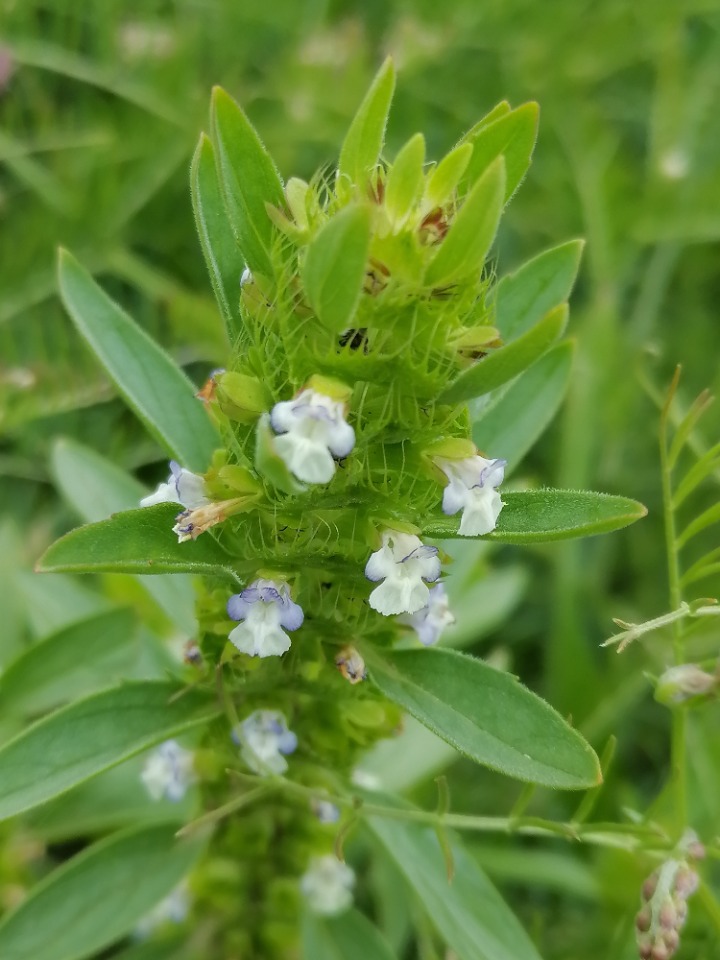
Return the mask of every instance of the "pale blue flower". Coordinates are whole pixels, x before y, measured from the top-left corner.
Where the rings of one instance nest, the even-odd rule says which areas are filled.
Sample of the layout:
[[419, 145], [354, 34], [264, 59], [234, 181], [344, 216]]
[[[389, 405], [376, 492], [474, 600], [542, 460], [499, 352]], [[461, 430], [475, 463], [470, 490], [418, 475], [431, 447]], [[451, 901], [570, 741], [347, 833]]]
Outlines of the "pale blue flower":
[[489, 460], [479, 455], [460, 460], [450, 460], [436, 457], [436, 462], [450, 480], [443, 493], [442, 508], [445, 514], [451, 515], [463, 510], [459, 531], [462, 536], [480, 536], [490, 533], [495, 528], [503, 503], [496, 489], [504, 478], [504, 471], [507, 461], [502, 459]]
[[285, 630], [294, 631], [302, 625], [304, 617], [302, 608], [290, 599], [289, 588], [286, 583], [265, 579], [258, 579], [241, 592], [230, 597], [227, 603], [227, 612], [231, 619], [243, 621], [229, 633], [229, 639], [239, 651], [252, 656], [266, 657], [283, 655], [290, 647], [291, 641]]
[[255, 710], [232, 731], [233, 741], [241, 747], [241, 757], [254, 773], [263, 775], [269, 773], [282, 774], [289, 768], [285, 757], [296, 751], [298, 743], [297, 736], [288, 729], [286, 718], [281, 712], [273, 710]]
[[159, 801], [162, 797], [177, 803], [183, 798], [187, 790], [196, 780], [193, 765], [193, 754], [183, 748], [174, 740], [167, 740], [150, 753], [146, 759], [141, 775], [141, 779], [152, 798]]
[[167, 482], [159, 484], [155, 492], [141, 499], [140, 506], [145, 507], [167, 502], [182, 504], [187, 510], [193, 510], [203, 506], [207, 506], [212, 501], [206, 496], [204, 478], [181, 467], [174, 459], [170, 464], [170, 475]]
[[303, 482], [325, 484], [332, 480], [336, 467], [335, 459], [346, 457], [353, 449], [355, 442], [354, 430], [345, 419], [345, 403], [311, 389], [305, 389], [293, 400], [276, 403], [270, 414], [270, 421], [276, 436], [274, 444], [276, 451], [296, 478]]
[[426, 646], [431, 646], [437, 642], [447, 626], [454, 623], [455, 619], [450, 610], [446, 591], [443, 583], [438, 583], [429, 590], [428, 603], [414, 614], [401, 616], [401, 621], [415, 630], [421, 643]]
[[371, 555], [366, 565], [365, 574], [370, 581], [384, 581], [369, 595], [370, 606], [385, 616], [404, 613], [413, 614], [428, 604], [429, 595], [428, 582], [433, 582], [439, 578], [441, 569], [437, 548], [423, 544], [417, 536], [387, 529], [382, 535], [382, 547]]

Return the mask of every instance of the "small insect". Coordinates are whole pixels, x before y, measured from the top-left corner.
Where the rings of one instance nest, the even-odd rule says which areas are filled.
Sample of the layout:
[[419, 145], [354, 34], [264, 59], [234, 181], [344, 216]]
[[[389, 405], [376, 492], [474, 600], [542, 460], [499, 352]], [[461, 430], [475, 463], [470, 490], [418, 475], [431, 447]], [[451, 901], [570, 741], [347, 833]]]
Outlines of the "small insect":
[[364, 354], [368, 354], [368, 343], [367, 328], [350, 328], [343, 333], [339, 339], [338, 343], [340, 348], [348, 347], [352, 351], [362, 350]]
[[335, 658], [335, 663], [342, 676], [352, 684], [356, 684], [366, 679], [367, 673], [363, 659], [355, 648], [351, 646], [344, 646]]
[[216, 376], [225, 372], [225, 368], [218, 368], [213, 370], [200, 390], [194, 395], [199, 399], [206, 403], [214, 401], [216, 396], [217, 385]]

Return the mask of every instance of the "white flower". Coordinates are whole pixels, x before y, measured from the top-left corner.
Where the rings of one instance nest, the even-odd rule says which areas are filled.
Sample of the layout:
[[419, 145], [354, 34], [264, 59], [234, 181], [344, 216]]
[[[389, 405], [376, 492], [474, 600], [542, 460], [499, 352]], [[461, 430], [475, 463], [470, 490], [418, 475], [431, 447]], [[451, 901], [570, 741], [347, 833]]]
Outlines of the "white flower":
[[259, 657], [280, 656], [290, 648], [291, 641], [285, 630], [294, 631], [300, 627], [304, 618], [302, 608], [291, 600], [288, 584], [265, 579], [258, 579], [240, 593], [231, 596], [227, 603], [227, 612], [231, 618], [242, 622], [230, 632], [229, 639], [240, 652]]
[[137, 939], [146, 939], [157, 929], [169, 923], [180, 924], [187, 918], [190, 908], [190, 898], [186, 886], [181, 884], [159, 903], [139, 921], [134, 932]]
[[438, 583], [429, 590], [429, 596], [427, 604], [414, 614], [401, 617], [401, 621], [415, 630], [421, 643], [426, 646], [430, 646], [436, 643], [446, 627], [456, 621], [449, 609], [448, 598], [443, 583]]
[[503, 506], [500, 496], [495, 488], [503, 481], [506, 460], [499, 459], [489, 460], [477, 455], [463, 460], [449, 460], [437, 458], [436, 462], [448, 478], [449, 482], [444, 491], [442, 505], [444, 513], [451, 515], [463, 510], [459, 531], [462, 536], [480, 536], [489, 533], [494, 529]]
[[170, 801], [177, 802], [181, 800], [189, 787], [195, 782], [193, 763], [193, 754], [183, 748], [174, 740], [168, 740], [151, 752], [146, 759], [141, 775], [141, 779], [152, 798], [158, 801], [164, 797]]
[[170, 468], [171, 472], [167, 482], [160, 484], [155, 492], [143, 498], [140, 502], [140, 507], [146, 507], [166, 502], [182, 504], [187, 510], [193, 510], [211, 504], [210, 500], [205, 493], [205, 482], [202, 476], [193, 473], [183, 468], [175, 461], [170, 461]]
[[299, 480], [309, 483], [328, 483], [333, 477], [336, 467], [334, 458], [346, 457], [354, 447], [355, 439], [354, 429], [345, 421], [345, 404], [311, 389], [304, 389], [293, 401], [285, 401], [275, 404], [270, 414], [270, 422], [276, 434], [275, 449], [288, 468]]
[[403, 613], [414, 614], [428, 603], [429, 591], [426, 583], [439, 579], [441, 568], [437, 547], [425, 546], [417, 536], [387, 529], [382, 535], [383, 547], [371, 555], [366, 565], [365, 576], [372, 581], [384, 580], [369, 596], [370, 606], [385, 616]]
[[271, 710], [257, 710], [248, 716], [238, 727], [233, 730], [232, 737], [235, 743], [242, 747], [241, 757], [254, 772], [261, 775], [270, 773], [282, 774], [289, 768], [285, 756], [294, 752], [297, 747], [297, 736], [287, 728], [287, 722], [282, 712]]
[[344, 911], [352, 905], [353, 897], [352, 892], [355, 882], [354, 871], [331, 854], [318, 857], [313, 857], [306, 872], [301, 879], [301, 890], [313, 912], [325, 916], [331, 916]]

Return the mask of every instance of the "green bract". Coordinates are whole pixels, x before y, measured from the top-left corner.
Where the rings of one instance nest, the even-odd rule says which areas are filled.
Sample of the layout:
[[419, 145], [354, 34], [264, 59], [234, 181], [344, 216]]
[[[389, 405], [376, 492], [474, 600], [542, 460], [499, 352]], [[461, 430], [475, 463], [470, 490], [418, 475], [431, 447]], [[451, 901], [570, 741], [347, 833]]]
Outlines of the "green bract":
[[[537, 105], [498, 106], [437, 163], [426, 161], [425, 137], [417, 133], [387, 162], [383, 140], [395, 80], [390, 60], [381, 67], [342, 144], [337, 171], [286, 184], [242, 109], [220, 88], [213, 93], [209, 138], [202, 135], [191, 168], [192, 202], [202, 250], [230, 348], [222, 372], [213, 372], [199, 391], [67, 252], [59, 257], [60, 288], [68, 311], [125, 399], [173, 461], [153, 494], [77, 443], [58, 445], [53, 463], [60, 487], [85, 524], [56, 541], [37, 564], [41, 572], [154, 575], [147, 588], [160, 633], [180, 629], [185, 658], [123, 667], [135, 641], [135, 622], [125, 613], [101, 612], [56, 632], [11, 665], [3, 682], [16, 712], [29, 715], [64, 704], [0, 748], [0, 818], [47, 804], [49, 836], [118, 784], [131, 797], [121, 763], [151, 746], [182, 757], [172, 736], [193, 729], [204, 815], [186, 831], [206, 831], [210, 848], [193, 875], [198, 906], [219, 956], [293, 957], [301, 939], [307, 960], [393, 956], [393, 946], [358, 912], [329, 916], [349, 906], [352, 877], [332, 853], [337, 829], [326, 824], [343, 810], [365, 820], [407, 881], [441, 940], [462, 960], [537, 960], [533, 944], [483, 874], [444, 832], [439, 810], [436, 835], [415, 824], [395, 824], [408, 810], [398, 799], [356, 795], [351, 773], [366, 749], [397, 733], [404, 710], [474, 762], [530, 783], [566, 790], [590, 789], [602, 779], [597, 756], [573, 725], [506, 671], [450, 650], [426, 650], [453, 619], [441, 581], [449, 557], [427, 538], [531, 544], [611, 532], [643, 516], [644, 507], [623, 497], [564, 490], [505, 490], [505, 461], [514, 467], [551, 421], [566, 389], [573, 345], [561, 341], [582, 244], [574, 240], [546, 252], [498, 281], [493, 244], [505, 205], [524, 177], [536, 139]], [[102, 842], [71, 862], [0, 926], [0, 956], [50, 957], [45, 941], [26, 938], [41, 905], [55, 923], [58, 900], [93, 882], [102, 890], [107, 871], [143, 870], [142, 831]], [[139, 919], [133, 904], [107, 925], [86, 921], [63, 947], [62, 960], [84, 957], [118, 939]], [[506, 584], [496, 606], [512, 609], [525, 582], [511, 566], [481, 584]], [[188, 867], [191, 859], [156, 827], [146, 827], [149, 851], [168, 849], [168, 863]], [[147, 895], [157, 900], [177, 871], [169, 866]], [[91, 823], [124, 823], [116, 803]], [[162, 755], [149, 758], [163, 791]], [[452, 888], [444, 877], [451, 859], [457, 871]], [[74, 647], [83, 666], [66, 664]], [[469, 645], [467, 624], [455, 641]], [[178, 682], [156, 679], [169, 669]]]

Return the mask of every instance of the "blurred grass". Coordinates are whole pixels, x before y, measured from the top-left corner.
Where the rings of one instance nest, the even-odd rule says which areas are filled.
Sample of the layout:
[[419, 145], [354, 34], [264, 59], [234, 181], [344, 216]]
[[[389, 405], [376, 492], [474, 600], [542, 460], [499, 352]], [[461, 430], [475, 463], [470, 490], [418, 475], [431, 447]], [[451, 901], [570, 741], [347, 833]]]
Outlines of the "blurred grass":
[[[530, 578], [524, 601], [477, 649], [506, 656], [515, 670], [578, 722], [598, 748], [612, 731], [620, 737], [614, 772], [601, 798], [602, 817], [621, 817], [624, 807], [641, 809], [660, 784], [667, 761], [666, 717], [651, 701], [641, 672], [648, 660], [639, 648], [619, 658], [597, 646], [611, 631], [611, 616], [639, 620], [667, 609], [656, 449], [657, 402], [677, 361], [685, 366], [680, 398], [685, 407], [705, 385], [718, 391], [720, 198], [720, 0], [659, 0], [655, 3], [506, 0], [396, 0], [239, 3], [228, 0], [99, 0], [81, 5], [65, 0], [0, 0], [0, 492], [14, 518], [0, 524], [2, 568], [27, 567], [45, 542], [73, 522], [48, 483], [49, 442], [60, 433], [77, 437], [132, 470], [143, 469], [160, 456], [113, 394], [63, 315], [55, 294], [54, 251], [59, 243], [71, 248], [118, 298], [200, 381], [223, 354], [222, 335], [193, 228], [187, 181], [188, 162], [205, 117], [209, 87], [219, 82], [243, 103], [284, 173], [309, 177], [318, 165], [331, 164], [346, 124], [381, 56], [392, 52], [401, 73], [388, 139], [390, 156], [418, 128], [426, 132], [430, 155], [436, 155], [500, 99], [540, 101], [541, 132], [531, 173], [507, 212], [497, 251], [502, 273], [543, 248], [578, 235], [589, 240], [571, 321], [580, 348], [570, 394], [560, 421], [521, 468], [529, 480], [561, 486], [593, 487], [638, 498], [650, 506], [649, 520], [612, 537], [522, 554]], [[510, 855], [497, 858], [498, 880], [507, 884], [548, 959], [604, 956], [626, 956], [637, 875], [617, 885], [628, 865], [620, 854], [581, 854], [572, 870], [592, 859], [601, 879], [582, 891], [603, 907], [589, 916], [562, 887], [559, 861], [537, 859], [540, 889], [517, 888], [517, 869]], [[515, 787], [460, 763], [452, 776], [458, 805], [505, 813]], [[7, 630], [0, 647], [0, 664], [33, 635], [31, 611], [11, 587], [3, 596]], [[710, 746], [713, 732], [692, 727], [697, 796], [716, 795], [720, 776]], [[712, 410], [695, 442], [707, 445], [717, 436], [720, 417]], [[545, 813], [565, 810], [563, 797], [540, 797], [535, 802]], [[700, 803], [697, 816], [717, 833], [717, 815]], [[662, 670], [664, 648], [659, 642], [652, 662]], [[516, 562], [518, 554], [507, 549], [495, 562]], [[702, 586], [709, 595], [720, 590], [718, 577]]]

